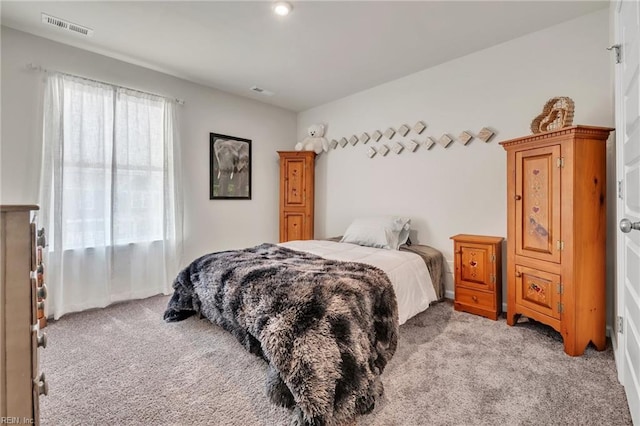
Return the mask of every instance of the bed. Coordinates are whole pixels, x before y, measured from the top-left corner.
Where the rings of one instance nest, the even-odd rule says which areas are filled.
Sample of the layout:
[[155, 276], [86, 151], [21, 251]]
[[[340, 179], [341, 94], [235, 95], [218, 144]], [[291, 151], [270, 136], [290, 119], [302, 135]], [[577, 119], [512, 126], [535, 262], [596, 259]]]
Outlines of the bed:
[[394, 288], [398, 306], [399, 325], [404, 324], [407, 320], [428, 308], [430, 304], [441, 299], [443, 295], [443, 283], [442, 270], [443, 258], [440, 252], [428, 246], [421, 245], [401, 246], [399, 250], [387, 250], [348, 243], [337, 242], [342, 237], [338, 237], [328, 240], [305, 240], [286, 242], [279, 245], [295, 250], [311, 253], [329, 259], [341, 261], [365, 263], [380, 268], [387, 274]]
[[[292, 424], [309, 425], [328, 425], [349, 423], [358, 415], [370, 412], [383, 391], [380, 375], [396, 350], [399, 325], [442, 296], [442, 254], [425, 246], [399, 246], [407, 240], [395, 239], [392, 249], [364, 247], [359, 244], [323, 240], [295, 241], [278, 244], [265, 244], [245, 249], [212, 253], [195, 260], [177, 276], [173, 284], [174, 292], [163, 317], [170, 322], [182, 320], [197, 313], [233, 334], [246, 350], [264, 359], [268, 364], [266, 391], [271, 401], [292, 410]], [[428, 262], [441, 265], [437, 267], [427, 268]]]

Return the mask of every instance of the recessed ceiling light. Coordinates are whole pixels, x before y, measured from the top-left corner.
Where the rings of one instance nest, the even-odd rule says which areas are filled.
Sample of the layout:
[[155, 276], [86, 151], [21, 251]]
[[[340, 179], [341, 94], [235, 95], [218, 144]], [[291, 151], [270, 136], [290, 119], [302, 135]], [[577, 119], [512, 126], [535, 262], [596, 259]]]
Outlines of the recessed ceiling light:
[[284, 16], [288, 15], [291, 11], [292, 10], [292, 6], [290, 3], [286, 2], [276, 2], [273, 6], [273, 10], [277, 15]]

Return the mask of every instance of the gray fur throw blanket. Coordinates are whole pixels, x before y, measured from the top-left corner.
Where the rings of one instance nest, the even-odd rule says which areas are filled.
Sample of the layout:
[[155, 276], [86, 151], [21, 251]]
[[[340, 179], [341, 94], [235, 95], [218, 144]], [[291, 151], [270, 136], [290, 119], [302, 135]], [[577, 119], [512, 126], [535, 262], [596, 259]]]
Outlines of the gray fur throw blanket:
[[397, 302], [393, 288], [386, 274], [380, 269], [365, 264], [335, 261], [271, 244], [263, 244], [252, 248], [208, 254], [196, 260], [179, 273], [173, 284], [174, 293], [164, 314], [165, 321], [179, 321], [198, 313], [232, 333], [247, 350], [263, 358], [269, 365], [266, 381], [267, 394], [272, 402], [293, 409], [292, 425], [338, 425], [352, 422], [357, 415], [370, 412], [383, 390], [380, 375], [396, 350], [398, 330]]

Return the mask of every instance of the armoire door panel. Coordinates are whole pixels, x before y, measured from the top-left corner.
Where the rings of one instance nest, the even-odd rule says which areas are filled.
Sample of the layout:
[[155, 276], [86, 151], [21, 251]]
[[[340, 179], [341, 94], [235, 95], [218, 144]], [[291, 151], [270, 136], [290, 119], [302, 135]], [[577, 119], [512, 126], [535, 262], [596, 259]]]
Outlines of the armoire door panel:
[[305, 226], [304, 227], [305, 219], [305, 214], [296, 212], [289, 212], [284, 214], [284, 229], [286, 234], [284, 240], [285, 241], [297, 240], [301, 240], [305, 238], [303, 238]]
[[560, 262], [560, 182], [560, 145], [555, 145], [547, 147], [516, 152], [516, 195], [514, 193], [516, 222], [516, 254], [558, 263]]
[[285, 208], [294, 207], [300, 207], [305, 205], [305, 178], [306, 174], [304, 172], [305, 162], [304, 158], [293, 158], [285, 160]]
[[516, 303], [552, 318], [560, 319], [560, 312], [562, 308], [560, 304], [561, 279], [559, 275], [553, 274], [535, 269], [528, 268], [520, 265], [516, 265]]
[[480, 290], [494, 291], [494, 278], [492, 278], [492, 268], [491, 261], [493, 254], [491, 251], [491, 246], [479, 244], [467, 243], [458, 243], [456, 249], [456, 257], [459, 257], [455, 264], [460, 267], [460, 280], [459, 285]]

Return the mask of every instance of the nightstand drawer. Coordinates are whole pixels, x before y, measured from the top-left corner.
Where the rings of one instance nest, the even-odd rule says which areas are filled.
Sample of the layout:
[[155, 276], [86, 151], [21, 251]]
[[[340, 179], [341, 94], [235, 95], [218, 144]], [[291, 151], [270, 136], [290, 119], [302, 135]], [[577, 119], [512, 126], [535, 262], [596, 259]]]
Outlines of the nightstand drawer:
[[491, 310], [495, 310], [495, 295], [492, 293], [487, 293], [469, 289], [462, 287], [457, 286], [455, 289], [455, 302], [486, 309]]

